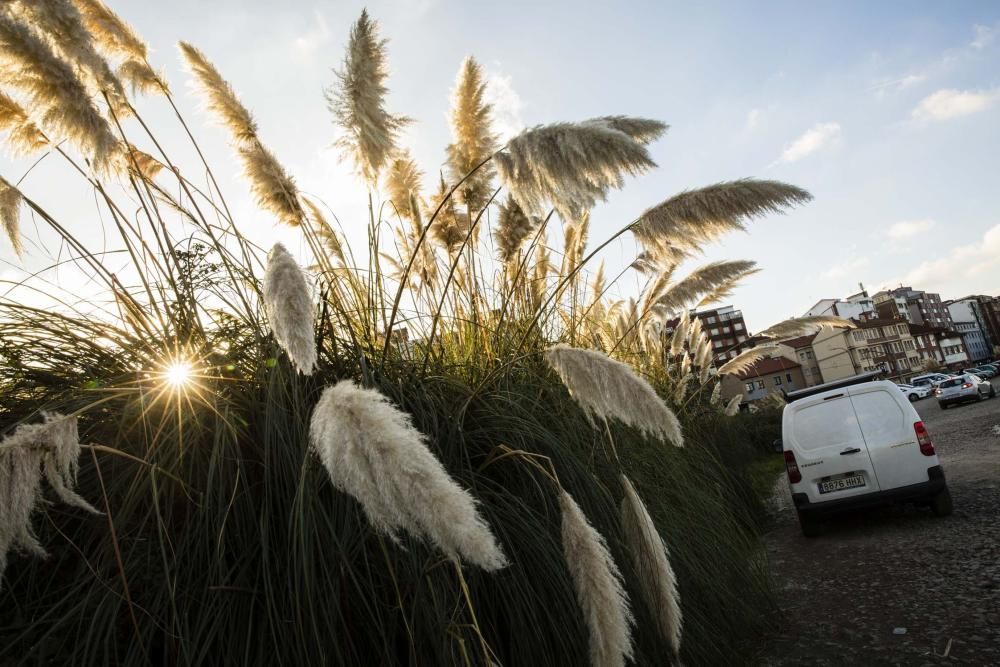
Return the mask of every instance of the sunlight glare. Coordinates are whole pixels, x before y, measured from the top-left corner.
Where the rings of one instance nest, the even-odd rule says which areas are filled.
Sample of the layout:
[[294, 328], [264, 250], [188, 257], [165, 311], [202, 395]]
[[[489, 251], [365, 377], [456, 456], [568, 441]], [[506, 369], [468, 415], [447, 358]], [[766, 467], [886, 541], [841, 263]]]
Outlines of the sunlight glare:
[[192, 368], [189, 363], [181, 362], [176, 362], [168, 367], [164, 375], [167, 383], [174, 388], [181, 388], [190, 382], [193, 374]]

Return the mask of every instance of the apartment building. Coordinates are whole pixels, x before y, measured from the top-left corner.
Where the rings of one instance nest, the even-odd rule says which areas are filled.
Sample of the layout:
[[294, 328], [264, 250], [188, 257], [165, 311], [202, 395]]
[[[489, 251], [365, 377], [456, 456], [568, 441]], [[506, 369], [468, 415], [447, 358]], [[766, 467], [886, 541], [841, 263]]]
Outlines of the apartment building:
[[887, 319], [901, 318], [914, 324], [932, 326], [949, 330], [953, 328], [953, 323], [948, 309], [938, 294], [917, 290], [907, 286], [878, 292], [872, 298], [875, 309], [879, 317]]
[[863, 314], [873, 312], [875, 309], [873, 300], [869, 296], [866, 290], [862, 289], [860, 292], [842, 299], [822, 299], [806, 312], [806, 316], [821, 316], [825, 315], [841, 317], [847, 319], [860, 318]]
[[729, 374], [722, 377], [721, 394], [724, 400], [730, 400], [737, 395], [742, 395], [744, 403], [750, 403], [763, 399], [772, 394], [794, 391], [805, 387], [805, 381], [799, 364], [782, 356], [775, 356], [758, 360], [752, 367], [739, 374]]
[[[701, 320], [703, 330], [712, 342], [716, 367], [720, 366], [727, 361], [753, 345], [749, 340], [749, 334], [741, 311], [730, 305], [728, 306], [689, 313], [691, 317], [695, 317]], [[666, 322], [665, 331], [667, 335], [672, 334], [679, 322], [680, 318], [675, 318]]]
[[1000, 298], [978, 295], [974, 295], [946, 303], [955, 325], [955, 330], [961, 334], [967, 350], [972, 361], [988, 360], [1000, 355]]

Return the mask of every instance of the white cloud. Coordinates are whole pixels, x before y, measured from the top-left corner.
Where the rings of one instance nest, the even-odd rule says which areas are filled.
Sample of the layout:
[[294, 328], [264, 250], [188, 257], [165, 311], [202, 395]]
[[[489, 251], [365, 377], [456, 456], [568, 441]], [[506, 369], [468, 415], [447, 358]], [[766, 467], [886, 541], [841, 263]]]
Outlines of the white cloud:
[[314, 19], [312, 27], [294, 39], [293, 44], [296, 53], [301, 57], [308, 57], [315, 53], [318, 49], [329, 41], [331, 34], [327, 23], [322, 13], [314, 11]]
[[755, 130], [759, 124], [762, 112], [760, 109], [754, 108], [748, 112], [746, 120], [746, 128], [751, 131]]
[[870, 263], [869, 257], [864, 256], [860, 256], [851, 258], [839, 264], [832, 266], [821, 274], [821, 277], [828, 280], [838, 280], [844, 278], [851, 277]]
[[785, 148], [780, 159], [784, 162], [789, 163], [794, 162], [822, 149], [838, 139], [842, 130], [838, 123], [818, 123]]
[[525, 124], [521, 117], [521, 113], [525, 105], [522, 99], [513, 86], [511, 76], [502, 74], [496, 66], [487, 69], [487, 78], [486, 101], [493, 105], [493, 126], [502, 141], [508, 140], [525, 128]]
[[978, 25], [974, 25], [975, 37], [974, 41], [969, 45], [976, 50], [981, 50], [991, 43], [1000, 31], [1000, 24], [992, 26]]
[[976, 113], [988, 108], [1000, 99], [1000, 89], [985, 91], [961, 91], [953, 89], [942, 89], [924, 98], [912, 112], [912, 117], [918, 121], [946, 120]]
[[1000, 223], [987, 230], [979, 242], [957, 246], [944, 253], [939, 253], [937, 259], [927, 260], [897, 279], [886, 281], [882, 284], [911, 284], [918, 288], [941, 293], [944, 298], [957, 298], [971, 293], [1000, 294]]
[[917, 220], [901, 221], [893, 224], [887, 230], [885, 235], [890, 239], [896, 241], [908, 240], [921, 234], [929, 230], [935, 225], [935, 221], [930, 219], [919, 219]]

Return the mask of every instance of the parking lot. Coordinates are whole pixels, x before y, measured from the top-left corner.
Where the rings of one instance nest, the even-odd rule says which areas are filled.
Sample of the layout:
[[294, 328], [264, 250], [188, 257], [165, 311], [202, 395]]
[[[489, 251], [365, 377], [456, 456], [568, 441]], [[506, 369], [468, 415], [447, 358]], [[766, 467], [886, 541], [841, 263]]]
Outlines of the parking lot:
[[[831, 520], [822, 536], [807, 540], [801, 533], [782, 479], [776, 488], [776, 524], [766, 538], [770, 566], [781, 608], [776, 617], [776, 629], [759, 658], [763, 665], [876, 665], [1000, 664], [1000, 436], [992, 430], [1000, 425], [1000, 398], [941, 410], [932, 397], [914, 404], [930, 431], [954, 498], [955, 514], [942, 520], [921, 507], [888, 508], [851, 514]], [[993, 382], [1000, 391], [1000, 377]]]

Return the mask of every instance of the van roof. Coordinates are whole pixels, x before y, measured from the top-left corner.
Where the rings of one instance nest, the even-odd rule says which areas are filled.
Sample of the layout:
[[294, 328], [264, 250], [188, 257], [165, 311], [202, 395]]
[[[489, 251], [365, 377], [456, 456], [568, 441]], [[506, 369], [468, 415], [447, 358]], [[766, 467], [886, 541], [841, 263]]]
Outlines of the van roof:
[[787, 403], [831, 390], [883, 379], [884, 371], [877, 370], [841, 379], [807, 388], [786, 393], [785, 398]]

